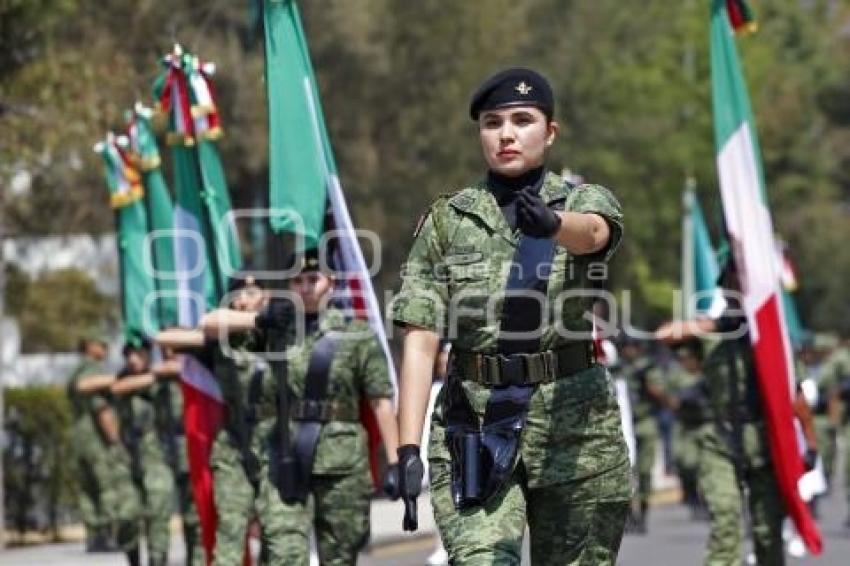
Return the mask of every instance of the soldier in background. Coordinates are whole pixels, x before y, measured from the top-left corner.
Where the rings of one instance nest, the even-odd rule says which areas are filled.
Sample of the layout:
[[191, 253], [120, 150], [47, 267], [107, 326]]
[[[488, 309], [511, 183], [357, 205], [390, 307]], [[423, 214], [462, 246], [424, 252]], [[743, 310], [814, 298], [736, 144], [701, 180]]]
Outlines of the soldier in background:
[[845, 453], [844, 483], [848, 501], [848, 513], [845, 523], [846, 528], [850, 528], [850, 339], [846, 338], [824, 359], [820, 372], [821, 380], [828, 385], [831, 406], [830, 415], [838, 425], [842, 427], [842, 408], [843, 410], [843, 442]]
[[151, 368], [157, 382], [152, 387], [152, 394], [156, 410], [156, 427], [167, 462], [174, 476], [178, 507], [182, 520], [182, 527], [186, 553], [186, 566], [204, 566], [205, 560], [200, 534], [200, 523], [191, 488], [186, 440], [183, 425], [183, 398], [180, 383], [180, 363], [173, 349], [165, 348], [163, 352], [163, 360]]
[[[79, 349], [84, 358], [73, 371], [67, 383], [67, 392], [72, 411], [71, 445], [74, 452], [79, 492], [79, 509], [85, 527], [87, 552], [104, 552], [114, 550], [114, 527], [109, 505], [113, 488], [110, 470], [110, 462], [115, 451], [119, 451], [117, 422], [112, 407], [108, 388], [114, 378], [106, 373], [104, 363], [107, 353], [106, 341], [89, 336], [80, 341]], [[88, 378], [91, 390], [82, 392], [78, 387], [81, 381]], [[92, 379], [105, 375], [98, 388]]]
[[[384, 351], [373, 330], [363, 320], [348, 320], [342, 310], [329, 304], [334, 286], [332, 266], [319, 263], [320, 254], [314, 249], [289, 257], [289, 291], [298, 297], [303, 309], [278, 308], [292, 303], [274, 302], [258, 314], [230, 309], [207, 313], [200, 324], [206, 333], [261, 331], [257, 335], [268, 340], [271, 333], [279, 330], [287, 333], [286, 391], [280, 391], [283, 383], [280, 379], [263, 379], [256, 409], [259, 418], [253, 444], [260, 457], [257, 508], [267, 545], [270, 564], [306, 564], [309, 558], [309, 532], [314, 527], [321, 563], [331, 566], [355, 565], [358, 554], [368, 542], [372, 485], [369, 469], [367, 440], [360, 413], [364, 407], [374, 412], [387, 455], [389, 467], [384, 491], [397, 498], [398, 472], [396, 461], [397, 431], [392, 402], [393, 392]], [[292, 453], [281, 455], [281, 434], [290, 434]], [[288, 414], [280, 415], [278, 401], [285, 394], [289, 401]], [[299, 326], [304, 331], [300, 337], [294, 330]]]
[[703, 345], [699, 339], [691, 339], [680, 344], [675, 350], [678, 366], [669, 373], [667, 385], [668, 402], [676, 417], [673, 434], [673, 450], [676, 468], [683, 492], [683, 502], [690, 508], [692, 518], [703, 518], [705, 514], [704, 508], [698, 486], [698, 475], [700, 454], [699, 447], [699, 432], [703, 424], [707, 423], [708, 395], [701, 368], [703, 356]]
[[116, 398], [116, 408], [119, 420], [121, 441], [130, 457], [130, 469], [133, 486], [137, 495], [134, 528], [129, 538], [122, 543], [131, 565], [139, 564], [140, 544], [143, 530], [146, 541], [149, 566], [166, 566], [170, 540], [170, 520], [174, 499], [174, 476], [168, 466], [166, 454], [157, 431], [155, 402], [152, 393], [155, 377], [150, 371], [150, 345], [145, 339], [138, 339], [125, 345], [123, 353], [126, 362], [111, 389]]
[[633, 470], [636, 480], [637, 488], [632, 506], [632, 513], [628, 529], [639, 534], [645, 534], [647, 530], [649, 499], [652, 492], [652, 472], [656, 459], [659, 436], [659, 430], [656, 416], [659, 408], [666, 402], [664, 379], [662, 371], [647, 353], [645, 344], [633, 338], [626, 338], [621, 347], [621, 355], [622, 363], [620, 373], [625, 379], [629, 390], [630, 403], [633, 417], [633, 427], [636, 443], [636, 462]]
[[837, 434], [840, 423], [840, 404], [839, 381], [834, 371], [827, 368], [825, 361], [839, 345], [836, 337], [822, 333], [818, 333], [813, 336], [809, 336], [804, 343], [801, 355], [802, 361], [805, 366], [805, 381], [815, 386], [808, 389], [810, 396], [810, 405], [814, 420], [818, 446], [823, 465], [823, 471], [829, 489], [832, 484], [837, 453]]

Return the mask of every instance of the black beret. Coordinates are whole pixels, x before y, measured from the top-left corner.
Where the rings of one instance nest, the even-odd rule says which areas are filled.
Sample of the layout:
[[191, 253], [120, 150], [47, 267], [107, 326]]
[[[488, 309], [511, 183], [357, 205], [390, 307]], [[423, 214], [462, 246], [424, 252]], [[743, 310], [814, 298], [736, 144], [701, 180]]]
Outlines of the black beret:
[[554, 96], [550, 85], [544, 77], [531, 69], [521, 68], [509, 68], [498, 73], [485, 80], [472, 96], [470, 103], [470, 115], [473, 120], [477, 120], [482, 111], [513, 106], [534, 106], [539, 108], [550, 120], [554, 113]]

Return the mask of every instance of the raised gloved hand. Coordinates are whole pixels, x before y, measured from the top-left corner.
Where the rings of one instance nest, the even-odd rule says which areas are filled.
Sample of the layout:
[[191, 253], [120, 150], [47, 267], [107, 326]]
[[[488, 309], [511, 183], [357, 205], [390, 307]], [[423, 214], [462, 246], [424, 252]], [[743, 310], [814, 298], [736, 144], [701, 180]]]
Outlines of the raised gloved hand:
[[384, 494], [392, 500], [396, 500], [400, 497], [399, 474], [399, 463], [389, 464], [385, 473], [382, 489]]
[[405, 512], [403, 520], [403, 531], [416, 531], [418, 527], [418, 521], [416, 500], [421, 491], [421, 485], [424, 473], [424, 467], [421, 459], [419, 446], [411, 444], [400, 446], [397, 451], [399, 459], [398, 465], [399, 475], [399, 488], [400, 496], [405, 506]]
[[812, 471], [816, 465], [818, 454], [816, 449], [812, 448], [808, 448], [804, 456], [804, 467], [806, 472]]
[[291, 301], [281, 298], [273, 298], [265, 308], [258, 312], [255, 318], [255, 325], [258, 329], [265, 330], [282, 330], [292, 324], [294, 315], [294, 308]]
[[561, 218], [553, 209], [549, 208], [540, 196], [528, 187], [519, 191], [517, 198], [517, 225], [524, 234], [536, 238], [552, 238], [561, 226]]

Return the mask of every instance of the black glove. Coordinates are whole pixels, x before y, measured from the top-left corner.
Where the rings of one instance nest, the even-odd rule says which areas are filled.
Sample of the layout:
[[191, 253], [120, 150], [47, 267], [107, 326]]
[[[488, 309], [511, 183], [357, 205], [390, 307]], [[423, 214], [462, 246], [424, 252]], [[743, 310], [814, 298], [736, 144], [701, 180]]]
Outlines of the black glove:
[[416, 531], [418, 527], [418, 522], [416, 500], [421, 491], [421, 485], [424, 473], [424, 467], [421, 459], [419, 445], [408, 444], [398, 448], [399, 490], [401, 498], [405, 506], [405, 512], [403, 522], [403, 531]]
[[255, 318], [255, 325], [258, 329], [265, 330], [273, 329], [276, 330], [282, 330], [293, 323], [294, 309], [292, 302], [286, 299], [280, 298], [273, 298], [265, 308], [258, 312]]
[[541, 197], [530, 189], [526, 188], [520, 191], [517, 198], [517, 223], [519, 228], [524, 234], [536, 238], [551, 238], [556, 234], [561, 224], [561, 219], [559, 215], [545, 204]]
[[813, 448], [808, 448], [804, 456], [804, 463], [805, 471], [807, 472], [811, 471], [815, 468], [818, 455], [817, 450]]
[[399, 474], [399, 466], [397, 462], [396, 464], [389, 464], [384, 479], [382, 489], [385, 495], [392, 500], [396, 500], [400, 497]]

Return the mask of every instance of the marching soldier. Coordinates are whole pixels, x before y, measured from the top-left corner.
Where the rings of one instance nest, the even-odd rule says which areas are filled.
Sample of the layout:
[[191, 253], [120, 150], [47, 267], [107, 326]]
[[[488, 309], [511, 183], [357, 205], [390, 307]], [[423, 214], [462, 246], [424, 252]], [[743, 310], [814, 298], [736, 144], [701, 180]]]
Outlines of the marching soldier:
[[174, 491], [174, 481], [156, 426], [156, 408], [151, 389], [156, 379], [150, 371], [150, 345], [144, 339], [126, 343], [123, 352], [126, 362], [111, 390], [116, 399], [116, 407], [120, 426], [121, 440], [130, 458], [130, 469], [132, 485], [136, 492], [135, 527], [129, 537], [122, 541], [122, 546], [127, 554], [131, 564], [139, 564], [140, 544], [142, 530], [146, 539], [149, 566], [166, 566], [170, 540], [170, 522]]
[[86, 532], [86, 551], [91, 552], [113, 551], [115, 519], [116, 487], [113, 481], [112, 462], [121, 451], [118, 441], [118, 428], [108, 388], [115, 379], [112, 375], [106, 374], [104, 363], [107, 353], [106, 343], [100, 339], [89, 337], [80, 341], [80, 351], [85, 356], [69, 378], [67, 390], [73, 415], [71, 445], [74, 449], [79, 487], [79, 506]]
[[156, 427], [167, 462], [173, 473], [179, 511], [181, 515], [187, 566], [201, 566], [205, 564], [204, 553], [200, 536], [200, 523], [191, 488], [186, 440], [183, 425], [183, 399], [180, 384], [180, 363], [172, 349], [164, 349], [163, 354], [164, 360], [151, 368], [157, 382], [151, 387], [156, 413]]
[[[843, 435], [846, 454], [850, 454], [850, 340], [846, 339], [825, 359], [820, 369], [821, 380], [828, 385], [829, 396], [832, 409], [829, 414], [833, 416], [833, 422], [841, 423], [842, 405], [843, 407]], [[845, 455], [844, 479], [848, 502], [848, 514], [844, 525], [850, 529], [850, 456]]]
[[703, 514], [703, 506], [698, 486], [699, 455], [699, 432], [706, 421], [708, 406], [708, 394], [701, 370], [703, 355], [703, 343], [695, 338], [684, 342], [675, 349], [678, 367], [670, 373], [667, 384], [668, 399], [675, 416], [673, 449], [676, 467], [682, 488], [684, 502], [690, 509], [693, 518], [701, 518]]
[[[241, 332], [257, 328], [265, 332], [264, 345], [270, 341], [269, 333], [283, 329], [287, 334], [285, 391], [279, 375], [263, 380], [256, 411], [259, 419], [253, 445], [260, 455], [260, 464], [257, 506], [270, 564], [305, 565], [309, 563], [309, 535], [312, 527], [316, 534], [319, 558], [323, 565], [355, 565], [358, 553], [368, 541], [370, 502], [373, 488], [370, 477], [366, 433], [360, 420], [363, 404], [375, 413], [390, 467], [384, 490], [397, 497], [397, 472], [396, 463], [397, 431], [392, 402], [393, 392], [383, 348], [366, 322], [348, 320], [340, 309], [328, 305], [335, 282], [329, 267], [320, 265], [318, 252], [311, 250], [292, 258], [289, 292], [297, 296], [302, 306], [290, 312], [275, 301], [260, 313], [216, 310], [201, 320], [206, 333]], [[286, 396], [289, 414], [280, 414], [279, 400]], [[290, 440], [291, 450], [283, 448], [284, 434]], [[301, 324], [302, 336], [292, 329]]]
[[659, 435], [657, 416], [658, 408], [665, 402], [664, 379], [661, 370], [646, 353], [644, 344], [628, 337], [621, 348], [622, 365], [621, 372], [628, 386], [633, 418], [633, 427], [636, 443], [636, 460], [634, 471], [637, 482], [636, 498], [637, 508], [633, 505], [630, 527], [640, 534], [646, 534], [649, 500], [652, 490], [652, 472], [656, 457]]
[[[750, 339], [744, 317], [731, 315], [728, 309], [717, 319], [704, 318], [694, 321], [664, 324], [656, 333], [656, 337], [669, 342], [697, 337], [716, 331], [722, 333], [722, 338], [708, 353], [702, 367], [709, 403], [709, 419], [699, 432], [700, 454], [698, 479], [710, 516], [710, 530], [705, 565], [737, 565], [741, 563], [743, 514], [742, 500], [749, 510], [750, 528], [756, 562], [760, 565], [782, 566], [785, 562], [782, 528], [785, 511], [774, 476]], [[799, 398], [794, 407], [795, 415], [800, 419], [807, 445], [804, 461], [806, 469], [811, 469], [817, 456], [814, 431], [805, 403]], [[729, 290], [738, 290], [734, 263], [727, 259], [718, 284]]]
[[431, 372], [441, 336], [452, 341], [452, 369], [433, 413], [428, 453], [435, 518], [452, 564], [519, 564], [526, 522], [530, 528], [533, 564], [615, 563], [629, 507], [629, 464], [613, 385], [606, 369], [594, 361], [590, 324], [582, 315], [591, 310], [588, 294], [622, 236], [622, 212], [612, 193], [598, 185], [571, 186], [545, 168], [546, 155], [557, 134], [552, 90], [544, 77], [528, 69], [508, 69], [486, 80], [472, 97], [470, 108], [489, 170], [486, 177], [456, 193], [439, 198], [419, 222], [405, 269], [401, 291], [393, 303], [393, 322], [405, 328], [399, 419], [400, 429], [399, 467], [405, 510], [404, 529], [417, 529], [416, 502], [423, 472], [420, 443], [432, 379]]

